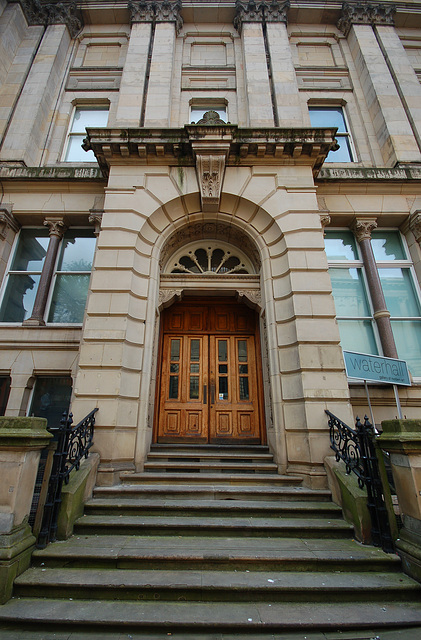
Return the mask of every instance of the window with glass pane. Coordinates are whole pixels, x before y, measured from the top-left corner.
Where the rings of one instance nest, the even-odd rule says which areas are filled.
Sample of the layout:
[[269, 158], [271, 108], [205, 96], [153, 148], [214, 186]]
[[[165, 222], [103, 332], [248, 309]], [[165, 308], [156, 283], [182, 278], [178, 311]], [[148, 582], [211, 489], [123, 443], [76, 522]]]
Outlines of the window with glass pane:
[[399, 358], [406, 360], [413, 376], [421, 376], [421, 304], [414, 273], [400, 232], [375, 230], [372, 234], [371, 242], [378, 269], [387, 308], [391, 315], [391, 324]]
[[101, 128], [107, 126], [109, 109], [106, 107], [91, 108], [85, 107], [77, 107], [74, 112], [68, 136], [65, 158], [65, 162], [96, 162], [95, 154], [91, 151], [85, 152], [81, 146], [86, 135], [86, 127]]
[[91, 230], [70, 230], [65, 233], [62, 241], [56, 273], [55, 280], [48, 321], [54, 323], [82, 323], [85, 308], [95, 247], [95, 238]]
[[[401, 234], [397, 231], [377, 230], [372, 232], [371, 242], [388, 311], [391, 315], [391, 323], [399, 358], [406, 360], [413, 376], [421, 376], [421, 305], [414, 272]], [[325, 230], [325, 247], [330, 266], [329, 271], [331, 278], [342, 348], [353, 351], [376, 354], [381, 353], [380, 343], [376, 334], [368, 290], [365, 282], [363, 264], [359, 257], [355, 238], [350, 231]]]
[[309, 114], [312, 127], [337, 128], [337, 132], [335, 136], [340, 148], [336, 152], [330, 151], [325, 161], [330, 163], [351, 162], [354, 160], [352, 149], [352, 143], [350, 134], [347, 125], [342, 107], [330, 107], [317, 106], [313, 107], [309, 107]]
[[0, 311], [0, 322], [22, 322], [31, 315], [49, 241], [49, 234], [47, 229], [22, 229], [17, 240], [16, 247], [5, 282], [5, 286]]
[[28, 413], [29, 416], [42, 417], [46, 418], [49, 427], [55, 426], [59, 426], [63, 413], [69, 410], [72, 387], [72, 379], [68, 376], [40, 376], [36, 378], [30, 407]]

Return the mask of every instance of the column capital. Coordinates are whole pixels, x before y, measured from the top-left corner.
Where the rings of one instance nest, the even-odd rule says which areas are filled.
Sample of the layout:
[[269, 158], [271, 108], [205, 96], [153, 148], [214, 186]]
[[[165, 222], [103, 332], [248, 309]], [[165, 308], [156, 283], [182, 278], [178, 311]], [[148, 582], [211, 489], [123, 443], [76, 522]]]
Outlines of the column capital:
[[373, 230], [377, 227], [377, 222], [376, 218], [356, 218], [351, 225], [351, 229], [359, 243], [364, 240], [371, 240], [371, 234]]
[[353, 24], [378, 25], [387, 25], [394, 26], [394, 16], [396, 12], [396, 5], [392, 4], [388, 4], [361, 2], [351, 3], [343, 2], [341, 16], [337, 24], [338, 29], [343, 32], [345, 36], [347, 36]]
[[236, 0], [236, 11], [233, 23], [235, 27], [240, 33], [244, 22], [262, 23], [265, 22], [279, 22], [286, 23], [288, 11], [290, 6], [289, 0], [282, 2], [275, 0]]
[[6, 237], [7, 231], [10, 227], [16, 234], [19, 230], [21, 225], [12, 214], [12, 204], [3, 204], [0, 208], [0, 238], [5, 239]]
[[131, 23], [148, 22], [154, 23], [165, 22], [175, 22], [177, 34], [183, 26], [183, 21], [180, 13], [182, 6], [181, 0], [166, 0], [159, 2], [152, 0], [141, 0], [137, 1], [129, 0], [128, 7], [130, 14]]
[[63, 218], [55, 217], [49, 217], [45, 219], [43, 224], [48, 227], [50, 237], [55, 236], [61, 239], [63, 236], [67, 228]]
[[55, 2], [45, 3], [40, 0], [19, 0], [23, 11], [27, 21], [30, 26], [40, 25], [45, 26], [57, 24], [65, 24], [69, 31], [71, 37], [75, 37], [83, 26], [83, 21], [81, 11], [77, 8], [77, 4], [74, 0], [70, 0], [65, 2]]
[[409, 221], [409, 227], [415, 238], [417, 242], [421, 245], [421, 209], [413, 212], [410, 216]]

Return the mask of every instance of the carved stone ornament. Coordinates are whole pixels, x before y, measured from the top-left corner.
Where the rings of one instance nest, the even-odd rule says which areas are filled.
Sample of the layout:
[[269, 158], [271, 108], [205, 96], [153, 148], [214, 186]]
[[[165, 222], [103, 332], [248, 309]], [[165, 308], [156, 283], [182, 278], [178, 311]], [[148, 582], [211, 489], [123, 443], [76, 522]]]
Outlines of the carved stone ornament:
[[351, 4], [345, 2], [342, 6], [342, 13], [337, 25], [338, 29], [343, 32], [345, 36], [347, 36], [353, 24], [384, 25], [394, 26], [394, 16], [396, 12], [396, 5], [377, 4], [364, 2], [353, 3]]
[[46, 218], [43, 224], [48, 227], [50, 236], [56, 236], [62, 238], [67, 228], [67, 226], [62, 218]]
[[278, 2], [275, 0], [249, 0], [236, 0], [236, 11], [233, 23], [238, 32], [241, 33], [242, 25], [245, 22], [287, 22], [287, 16], [290, 5], [289, 0], [282, 2]]
[[411, 214], [409, 221], [409, 227], [415, 238], [417, 242], [421, 245], [421, 210], [417, 210]]
[[158, 308], [161, 309], [165, 308], [169, 306], [175, 302], [180, 301], [182, 297], [183, 291], [182, 289], [161, 289], [159, 292], [158, 304]]
[[77, 7], [77, 3], [73, 0], [64, 2], [48, 3], [44, 3], [39, 0], [19, 0], [28, 24], [32, 26], [39, 25], [45, 26], [57, 24], [65, 24], [67, 27], [72, 38], [79, 33], [83, 26], [82, 14]]
[[356, 219], [351, 226], [351, 228], [356, 238], [359, 243], [365, 240], [371, 240], [371, 234], [374, 229], [377, 228], [377, 222], [375, 218], [366, 218], [364, 219]]
[[202, 207], [202, 211], [207, 212], [217, 212], [219, 208], [221, 193], [221, 189], [224, 175], [226, 158], [225, 155], [206, 155], [201, 153], [196, 155], [196, 169], [200, 190]]
[[182, 246], [201, 239], [206, 240], [212, 239], [225, 241], [241, 249], [250, 259], [254, 265], [256, 272], [260, 270], [260, 258], [258, 250], [256, 246], [250, 238], [240, 229], [234, 226], [220, 222], [196, 222], [180, 229], [170, 236], [161, 252], [160, 261], [161, 270], [163, 270], [170, 257]]
[[104, 211], [95, 211], [92, 209], [88, 218], [89, 223], [94, 225], [95, 226], [95, 230], [94, 232], [97, 237], [100, 233], [102, 220], [103, 212]]
[[12, 213], [12, 205], [3, 204], [0, 208], [0, 237], [5, 240], [9, 227], [15, 233], [19, 232], [20, 227], [20, 223], [15, 219]]
[[191, 123], [193, 124], [204, 125], [208, 126], [209, 125], [213, 126], [220, 125], [226, 125], [227, 123], [221, 119], [219, 115], [216, 111], [211, 110], [204, 113], [203, 117], [196, 123]]
[[177, 34], [179, 33], [183, 25], [183, 21], [180, 13], [182, 6], [181, 0], [165, 0], [161, 2], [152, 0], [142, 0], [138, 2], [130, 0], [128, 6], [131, 18], [131, 22], [175, 22]]
[[238, 300], [244, 302], [250, 307], [256, 309], [261, 310], [261, 305], [262, 301], [261, 296], [261, 292], [258, 290], [250, 290], [247, 289], [243, 290], [237, 290]]
[[331, 223], [331, 216], [326, 212], [321, 212], [320, 215], [320, 220], [322, 228], [326, 227], [327, 226]]

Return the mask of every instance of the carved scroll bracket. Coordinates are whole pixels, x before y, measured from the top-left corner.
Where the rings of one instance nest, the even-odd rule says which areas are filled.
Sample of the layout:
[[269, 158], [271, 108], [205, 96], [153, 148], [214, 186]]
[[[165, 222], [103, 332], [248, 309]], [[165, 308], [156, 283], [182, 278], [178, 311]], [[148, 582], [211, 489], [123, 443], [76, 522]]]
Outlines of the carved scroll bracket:
[[262, 312], [262, 301], [261, 294], [260, 290], [243, 289], [245, 290], [237, 290], [237, 296], [238, 300], [246, 304], [246, 305], [260, 313]]
[[12, 204], [5, 204], [3, 203], [0, 208], [0, 238], [5, 239], [7, 234], [8, 229], [12, 229], [14, 233], [18, 232], [20, 228], [20, 224], [12, 214]]
[[421, 247], [421, 210], [417, 210], [411, 214], [409, 221], [409, 227], [418, 243]]
[[174, 303], [179, 301], [182, 299], [183, 291], [182, 289], [162, 289], [159, 291], [158, 306], [158, 310], [161, 311], [165, 308], [169, 307]]
[[206, 149], [201, 149], [196, 151], [196, 167], [197, 177], [201, 196], [202, 212], [215, 212], [219, 211], [222, 184], [225, 170], [226, 154], [210, 154], [206, 153]]

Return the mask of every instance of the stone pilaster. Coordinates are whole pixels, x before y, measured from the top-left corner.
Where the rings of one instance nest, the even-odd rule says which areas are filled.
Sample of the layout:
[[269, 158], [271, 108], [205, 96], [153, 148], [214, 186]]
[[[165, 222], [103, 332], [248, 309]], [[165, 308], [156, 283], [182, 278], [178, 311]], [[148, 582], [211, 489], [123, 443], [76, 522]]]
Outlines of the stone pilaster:
[[352, 4], [344, 3], [342, 14], [337, 26], [348, 37], [348, 41], [361, 83], [385, 165], [392, 166], [400, 162], [421, 162], [421, 154], [409, 119], [382, 48], [377, 29], [387, 24], [389, 30], [393, 28], [394, 5], [363, 3]]
[[417, 210], [412, 213], [409, 219], [409, 227], [415, 238], [418, 244], [421, 246], [421, 211]]
[[76, 1], [43, 3], [38, 0], [20, 0], [21, 6], [29, 25], [38, 25], [46, 27], [50, 25], [65, 24], [72, 38], [76, 36], [83, 26], [82, 13], [78, 10]]

